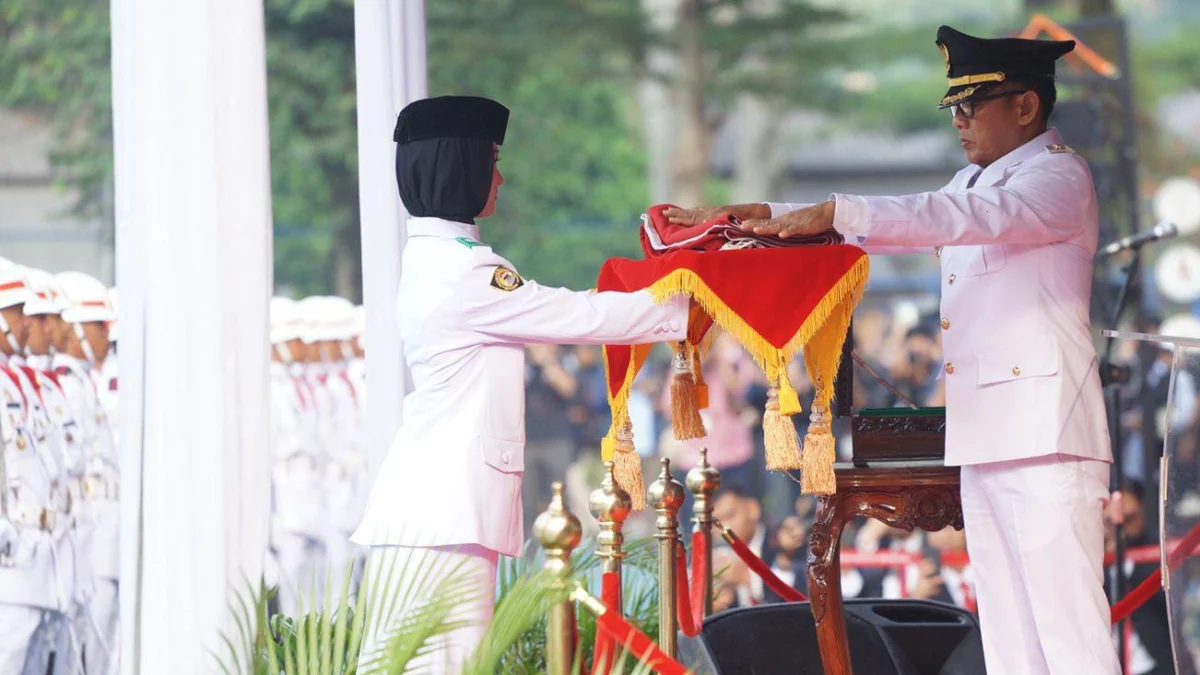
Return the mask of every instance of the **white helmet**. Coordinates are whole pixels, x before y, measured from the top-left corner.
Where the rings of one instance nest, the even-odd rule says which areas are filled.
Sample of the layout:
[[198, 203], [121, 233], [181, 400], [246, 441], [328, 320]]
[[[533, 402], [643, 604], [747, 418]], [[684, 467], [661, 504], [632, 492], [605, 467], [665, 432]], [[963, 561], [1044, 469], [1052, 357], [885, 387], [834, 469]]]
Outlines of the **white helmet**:
[[0, 308], [5, 308], [29, 302], [32, 296], [29, 290], [26, 269], [4, 258], [0, 258]]
[[31, 297], [24, 307], [24, 314], [28, 316], [51, 314], [61, 314], [58, 285], [53, 274], [41, 269], [26, 268], [26, 274]]
[[301, 337], [304, 327], [303, 317], [297, 303], [292, 299], [280, 296], [276, 296], [271, 299], [269, 307], [270, 323], [270, 343], [275, 344], [281, 344]]
[[308, 296], [296, 302], [296, 308], [299, 315], [299, 325], [298, 336], [304, 343], [309, 344], [322, 340], [320, 328], [323, 305], [323, 296]]
[[[0, 258], [0, 309], [12, 307], [26, 303], [33, 297], [29, 290], [25, 268], [18, 265], [4, 258]], [[21, 349], [15, 338], [7, 321], [0, 314], [0, 331], [14, 354], [21, 354]]]
[[62, 314], [63, 321], [74, 324], [93, 322], [109, 322], [116, 318], [106, 286], [94, 277], [80, 272], [69, 271], [61, 273], [56, 276], [64, 300]]
[[98, 365], [97, 358], [85, 336], [82, 324], [93, 322], [108, 322], [115, 319], [107, 288], [103, 283], [91, 276], [80, 272], [62, 272], [56, 276], [63, 301], [62, 319], [73, 326], [74, 332], [79, 341], [81, 349], [88, 362]]
[[322, 341], [339, 341], [348, 340], [353, 336], [354, 316], [354, 305], [344, 298], [333, 296], [309, 296], [298, 303], [304, 327], [300, 337], [307, 343]]
[[326, 296], [323, 317], [323, 333], [326, 340], [337, 341], [347, 341], [353, 338], [356, 333], [356, 316], [355, 305], [345, 298], [334, 296]]

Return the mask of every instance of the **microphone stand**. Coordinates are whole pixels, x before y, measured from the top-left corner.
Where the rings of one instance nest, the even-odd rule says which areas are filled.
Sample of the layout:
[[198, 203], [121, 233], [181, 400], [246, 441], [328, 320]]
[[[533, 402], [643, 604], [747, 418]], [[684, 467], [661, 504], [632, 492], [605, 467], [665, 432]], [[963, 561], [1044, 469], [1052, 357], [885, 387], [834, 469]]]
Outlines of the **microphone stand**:
[[[1112, 493], [1116, 494], [1122, 489], [1124, 481], [1123, 452], [1123, 440], [1121, 422], [1121, 386], [1130, 381], [1130, 367], [1111, 364], [1111, 355], [1115, 340], [1110, 338], [1106, 343], [1103, 356], [1099, 361], [1101, 384], [1105, 391], [1113, 459]], [[1124, 577], [1125, 543], [1123, 533], [1124, 513], [1114, 509], [1113, 518], [1115, 553], [1114, 571], [1110, 585], [1110, 590], [1114, 603], [1124, 597], [1126, 584]], [[1139, 278], [1141, 265], [1141, 246], [1131, 248], [1133, 258], [1124, 270], [1124, 277], [1109, 324], [1112, 329], [1117, 329], [1135, 279]], [[1126, 646], [1123, 639], [1118, 639], [1119, 663], [1124, 664], [1126, 660]], [[1119, 636], [1124, 628], [1124, 619], [1117, 626]], [[1115, 507], [1121, 505], [1114, 500]]]

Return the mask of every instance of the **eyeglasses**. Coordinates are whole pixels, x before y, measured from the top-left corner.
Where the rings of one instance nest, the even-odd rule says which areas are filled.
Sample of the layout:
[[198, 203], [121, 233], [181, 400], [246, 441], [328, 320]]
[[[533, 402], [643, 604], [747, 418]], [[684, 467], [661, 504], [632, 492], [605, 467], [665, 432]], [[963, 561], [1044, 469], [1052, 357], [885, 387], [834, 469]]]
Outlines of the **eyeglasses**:
[[1019, 90], [1009, 91], [978, 97], [955, 104], [949, 107], [951, 117], [960, 116], [967, 120], [972, 119], [977, 111], [977, 105], [982, 102], [990, 100], [1002, 98], [1015, 95], [1019, 95], [1032, 90], [1028, 89], [1023, 89]]

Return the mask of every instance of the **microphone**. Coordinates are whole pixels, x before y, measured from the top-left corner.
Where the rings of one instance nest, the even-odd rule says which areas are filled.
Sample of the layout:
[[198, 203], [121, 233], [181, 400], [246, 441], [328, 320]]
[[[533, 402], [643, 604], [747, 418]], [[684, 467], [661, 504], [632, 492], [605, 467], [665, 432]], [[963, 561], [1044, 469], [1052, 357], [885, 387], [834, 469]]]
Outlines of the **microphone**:
[[1097, 257], [1103, 257], [1110, 256], [1124, 250], [1136, 249], [1145, 244], [1159, 240], [1173, 237], [1179, 234], [1178, 227], [1174, 223], [1163, 221], [1148, 230], [1124, 237], [1105, 246], [1097, 252]]

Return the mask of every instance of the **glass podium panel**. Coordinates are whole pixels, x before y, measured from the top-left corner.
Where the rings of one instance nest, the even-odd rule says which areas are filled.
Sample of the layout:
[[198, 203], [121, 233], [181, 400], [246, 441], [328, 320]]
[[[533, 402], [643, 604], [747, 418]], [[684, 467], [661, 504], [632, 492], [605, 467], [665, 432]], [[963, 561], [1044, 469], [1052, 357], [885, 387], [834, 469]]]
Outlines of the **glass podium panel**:
[[1194, 664], [1200, 663], [1200, 441], [1197, 437], [1197, 385], [1200, 381], [1200, 339], [1162, 335], [1103, 330], [1104, 337], [1153, 342], [1172, 352], [1172, 359], [1165, 418], [1156, 422], [1162, 425], [1164, 444], [1160, 472], [1161, 491], [1159, 504], [1160, 540], [1160, 561], [1170, 629], [1175, 673], [1194, 673]]

